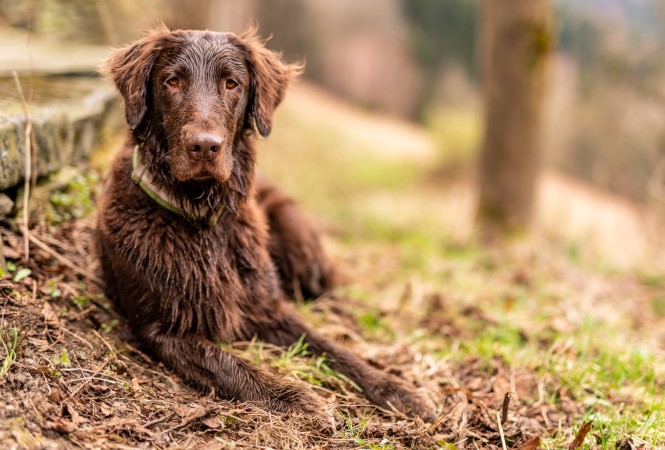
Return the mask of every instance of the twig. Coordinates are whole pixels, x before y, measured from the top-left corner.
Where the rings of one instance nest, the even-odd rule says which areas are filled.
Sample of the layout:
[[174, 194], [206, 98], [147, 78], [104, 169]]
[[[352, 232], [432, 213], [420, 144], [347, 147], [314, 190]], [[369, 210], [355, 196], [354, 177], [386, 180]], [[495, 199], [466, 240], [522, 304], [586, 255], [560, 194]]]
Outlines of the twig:
[[174, 426], [159, 433], [158, 436], [161, 436], [169, 433], [173, 431], [187, 427], [197, 420], [204, 416], [193, 416], [188, 418], [183, 419], [184, 421], [179, 424]]
[[501, 418], [499, 414], [499, 412], [498, 411], [496, 416], [500, 434], [503, 450], [507, 450], [507, 447], [505, 439], [504, 431], [502, 425]]
[[91, 431], [92, 430], [114, 427], [125, 425], [133, 424], [137, 424], [137, 421], [134, 419], [122, 419], [120, 420], [112, 421], [105, 423], [83, 427], [77, 428], [77, 432]]
[[99, 375], [106, 367], [108, 363], [106, 361], [94, 374], [87, 378], [83, 378], [85, 381], [78, 386], [70, 395], [73, 398], [76, 393], [77, 393], [85, 386], [91, 381], [94, 379], [99, 380], [116, 383], [120, 382], [116, 380], [109, 381], [105, 379], [98, 378], [97, 375]]
[[170, 413], [172, 414], [167, 414], [163, 416], [162, 417], [146, 423], [141, 427], [148, 429], [150, 427], [155, 425], [169, 420], [176, 415], [174, 414], [176, 413]]
[[56, 247], [65, 252], [68, 248], [68, 246], [64, 243], [60, 241], [49, 236], [44, 235], [40, 235], [39, 239], [43, 241], [45, 243], [50, 245], [51, 246]]
[[29, 212], [29, 202], [32, 165], [32, 149], [31, 142], [32, 127], [28, 105], [23, 92], [18, 75], [16, 71], [12, 71], [13, 76], [25, 116], [26, 123], [25, 134], [25, 157], [24, 180], [23, 216], [23, 233], [25, 237], [24, 248], [26, 261], [29, 260], [29, 226], [28, 222]]
[[92, 330], [93, 333], [100, 341], [109, 351], [110, 354], [113, 355], [117, 354], [117, 352], [102, 336], [97, 330]]
[[507, 419], [508, 414], [509, 404], [512, 394], [512, 392], [506, 392], [503, 401], [502, 405], [501, 418], [501, 424], [505, 423]]
[[[45, 353], [46, 352], [50, 350], [60, 343], [63, 339], [62, 335], [58, 335], [50, 346], [45, 349]], [[48, 331], [48, 326], [45, 321], [45, 318], [44, 320], [44, 330], [43, 334], [49, 339], [54, 339]]]
[[103, 281], [95, 275], [81, 268], [72, 262], [68, 259], [57, 252], [34, 236], [28, 234], [26, 241], [28, 240], [34, 244], [42, 250], [49, 254], [61, 263], [93, 282], [100, 286], [104, 285]]
[[96, 305], [88, 308], [69, 318], [69, 321], [73, 322], [81, 317], [86, 315], [93, 311], [97, 306], [98, 305]]
[[391, 413], [403, 419], [408, 419], [408, 416], [396, 408], [390, 401], [386, 401], [387, 405], [391, 408], [390, 409], [380, 408], [382, 407], [377, 407], [377, 409]]
[[452, 413], [459, 404], [459, 402], [457, 402], [457, 403], [453, 405], [447, 413], [443, 414], [436, 419], [427, 429], [427, 433], [431, 433], [447, 419]]
[[546, 409], [544, 405], [543, 404], [540, 408], [541, 415], [543, 418], [543, 420], [547, 428], [550, 428], [552, 424], [546, 412]]
[[94, 380], [104, 382], [111, 384], [119, 384], [124, 382], [116, 379], [91, 376], [93, 377], [84, 377], [72, 380], [70, 381], [74, 383], [77, 382], [82, 381], [84, 382], [80, 385], [71, 393], [72, 397], [84, 386], [88, 384], [89, 382]]
[[153, 360], [143, 352], [135, 347], [128, 343], [124, 343], [125, 347], [131, 352], [141, 357], [142, 360], [148, 364], [154, 364], [154, 360]]
[[91, 344], [86, 340], [81, 337], [75, 333], [60, 325], [59, 329], [69, 334], [85, 344], [91, 349], [95, 350], [94, 349], [93, 345]]
[[154, 370], [148, 368], [138, 363], [134, 360], [122, 354], [118, 354], [119, 357], [124, 360], [135, 366], [141, 370], [148, 372], [158, 377], [162, 378], [170, 384], [172, 388], [179, 384], [173, 380], [167, 373]]
[[464, 438], [452, 444], [456, 447], [454, 448], [459, 448], [459, 445], [468, 439], [469, 438], [465, 437]]
[[97, 372], [93, 370], [87, 369], [85, 369], [81, 367], [75, 367], [73, 368], [64, 368], [58, 369], [62, 372], [79, 372], [96, 374]]

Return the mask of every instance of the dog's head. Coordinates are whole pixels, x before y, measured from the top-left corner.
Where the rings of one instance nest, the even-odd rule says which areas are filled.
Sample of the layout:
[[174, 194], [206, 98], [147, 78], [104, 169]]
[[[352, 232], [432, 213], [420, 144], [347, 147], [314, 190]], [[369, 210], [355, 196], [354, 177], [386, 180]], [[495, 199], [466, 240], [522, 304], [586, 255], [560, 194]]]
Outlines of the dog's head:
[[107, 61], [106, 69], [124, 98], [127, 123], [138, 140], [145, 140], [147, 134], [159, 134], [161, 140], [165, 140], [168, 148], [160, 158], [166, 161], [170, 172], [178, 181], [213, 180], [222, 183], [230, 177], [234, 166], [234, 145], [239, 137], [256, 130], [265, 137], [271, 132], [273, 112], [283, 98], [288, 82], [300, 72], [300, 66], [284, 64], [279, 55], [266, 49], [252, 30], [241, 35], [204, 31], [170, 31], [161, 25], [133, 44], [116, 50]]

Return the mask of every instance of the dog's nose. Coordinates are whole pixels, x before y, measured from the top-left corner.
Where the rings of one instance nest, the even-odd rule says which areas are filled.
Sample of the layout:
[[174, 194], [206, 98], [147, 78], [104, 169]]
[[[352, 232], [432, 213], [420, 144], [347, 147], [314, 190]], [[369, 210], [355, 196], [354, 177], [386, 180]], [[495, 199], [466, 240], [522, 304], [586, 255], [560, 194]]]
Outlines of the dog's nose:
[[208, 133], [197, 133], [191, 137], [187, 145], [191, 155], [198, 159], [212, 159], [216, 156], [220, 149], [223, 141], [222, 137], [216, 134]]

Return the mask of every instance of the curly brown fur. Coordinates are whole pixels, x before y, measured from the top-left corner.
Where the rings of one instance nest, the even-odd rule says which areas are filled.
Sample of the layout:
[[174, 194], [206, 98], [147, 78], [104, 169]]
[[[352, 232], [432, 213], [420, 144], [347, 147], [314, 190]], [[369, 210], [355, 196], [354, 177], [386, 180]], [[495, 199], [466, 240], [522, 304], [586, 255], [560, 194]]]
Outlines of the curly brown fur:
[[[428, 417], [431, 411], [428, 401], [402, 380], [374, 368], [344, 348], [310, 329], [283, 295], [296, 282], [314, 296], [331, 287], [331, 273], [316, 234], [291, 201], [263, 177], [255, 187], [255, 151], [252, 139], [256, 131], [266, 137], [272, 128], [272, 113], [282, 100], [289, 81], [299, 73], [300, 67], [284, 64], [276, 54], [266, 49], [252, 33], [243, 35], [197, 31], [169, 31], [161, 26], [131, 45], [114, 51], [106, 68], [125, 100], [126, 116], [133, 138], [116, 158], [100, 203], [97, 238], [107, 290], [145, 348], [189, 381], [228, 398], [256, 402], [271, 410], [322, 414], [324, 401], [303, 387], [280, 379], [250, 362], [223, 351], [218, 344], [257, 338], [282, 346], [289, 346], [304, 335], [310, 349], [317, 354], [325, 353], [333, 368], [355, 380], [372, 402]], [[226, 208], [216, 224], [185, 218], [162, 207], [131, 180], [133, 146], [137, 145], [157, 185], [183, 204]]]

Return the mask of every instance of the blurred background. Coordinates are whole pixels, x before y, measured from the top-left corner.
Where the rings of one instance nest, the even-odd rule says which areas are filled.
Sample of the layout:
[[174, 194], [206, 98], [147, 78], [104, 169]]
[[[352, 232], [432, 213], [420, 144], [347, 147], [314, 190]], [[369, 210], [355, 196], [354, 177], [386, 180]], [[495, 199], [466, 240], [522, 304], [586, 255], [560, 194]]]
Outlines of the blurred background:
[[[435, 448], [517, 448], [519, 437], [542, 436], [542, 448], [664, 448], [665, 250], [665, 1], [649, 0], [0, 0], [0, 246], [0, 377], [7, 408], [0, 407], [0, 448], [33, 448], [177, 446], [193, 448], [198, 439], [215, 439], [198, 448], [290, 447]], [[181, 392], [175, 381], [154, 376], [155, 363], [127, 344], [128, 331], [94, 284], [99, 269], [94, 247], [96, 201], [111, 160], [128, 138], [120, 98], [112, 83], [97, 71], [114, 47], [128, 44], [161, 20], [170, 27], [242, 32], [252, 26], [289, 62], [306, 62], [304, 76], [292, 85], [275, 114], [271, 136], [257, 139], [260, 168], [292, 195], [315, 222], [342, 282], [332, 295], [298, 307], [314, 328], [439, 397], [442, 416], [433, 426], [365, 412], [350, 386], [339, 390], [322, 357], [305, 362], [302, 341], [284, 354], [260, 345], [225, 347], [284, 375], [301, 378], [344, 408], [334, 440], [314, 441], [307, 423], [291, 442], [291, 424], [271, 415], [269, 424], [251, 409], [203, 409], [210, 401]], [[492, 417], [510, 407], [509, 420]]]
[[[306, 61], [305, 79], [295, 86], [281, 119], [287, 126], [298, 127], [293, 116], [299, 110], [338, 134], [319, 133], [307, 146], [312, 157], [327, 147], [354, 154], [376, 151], [377, 157], [399, 162], [387, 178], [428, 179], [429, 193], [422, 193], [423, 209], [436, 202], [448, 217], [450, 239], [465, 239], [475, 220], [483, 219], [483, 190], [501, 190], [491, 178], [503, 163], [517, 168], [515, 161], [531, 161], [512, 171], [508, 178], [526, 178], [515, 190], [528, 192], [520, 197], [506, 187], [504, 198], [487, 200], [510, 203], [503, 215], [517, 215], [508, 228], [536, 228], [574, 248], [583, 242], [618, 264], [658, 260], [665, 204], [665, 4], [658, 0], [564, 0], [517, 2], [503, 13], [477, 0], [197, 0], [0, 0], [0, 30], [29, 30], [31, 38], [59, 42], [64, 56], [71, 45], [108, 46], [129, 42], [160, 19], [173, 28], [195, 28], [241, 32], [255, 23], [271, 48], [283, 52], [286, 61]], [[500, 46], [523, 46], [531, 59], [523, 64], [524, 75], [508, 73], [517, 65], [509, 56], [503, 59]], [[514, 133], [513, 155], [492, 149], [503, 133]], [[298, 189], [270, 154], [267, 165], [276, 164], [274, 176]], [[502, 35], [500, 30], [511, 18], [530, 25]], [[276, 136], [274, 145], [294, 145], [299, 136]], [[316, 210], [331, 210], [319, 197], [308, 202]], [[489, 205], [488, 222], [496, 221], [498, 207]], [[514, 213], [510, 204], [533, 204]], [[428, 167], [413, 176], [413, 163]], [[435, 191], [448, 193], [449, 202], [436, 197]], [[511, 125], [500, 120], [515, 113]], [[356, 134], [353, 139], [340, 138], [339, 133]], [[527, 33], [528, 42], [520, 42], [519, 34]], [[358, 165], [349, 156], [344, 163]], [[378, 217], [387, 214], [378, 206]], [[428, 213], [440, 214], [435, 206]], [[332, 181], [331, 190], [341, 188]], [[299, 139], [309, 139], [304, 131]], [[320, 170], [337, 166], [326, 164]]]

